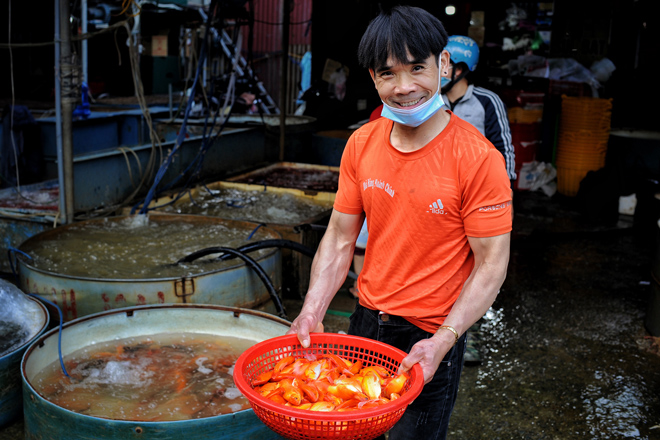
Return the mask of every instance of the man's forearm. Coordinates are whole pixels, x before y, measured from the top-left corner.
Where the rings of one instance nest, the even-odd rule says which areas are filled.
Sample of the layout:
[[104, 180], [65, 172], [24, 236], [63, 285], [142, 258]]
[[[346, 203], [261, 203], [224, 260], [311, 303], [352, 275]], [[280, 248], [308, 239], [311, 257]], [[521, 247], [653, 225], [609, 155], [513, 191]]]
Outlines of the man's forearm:
[[481, 249], [477, 249], [475, 257], [475, 267], [466, 281], [460, 294], [450, 313], [445, 320], [445, 324], [454, 327], [460, 336], [473, 324], [483, 316], [494, 302], [501, 287], [506, 277], [509, 255], [509, 234], [501, 237], [494, 237], [491, 243]]

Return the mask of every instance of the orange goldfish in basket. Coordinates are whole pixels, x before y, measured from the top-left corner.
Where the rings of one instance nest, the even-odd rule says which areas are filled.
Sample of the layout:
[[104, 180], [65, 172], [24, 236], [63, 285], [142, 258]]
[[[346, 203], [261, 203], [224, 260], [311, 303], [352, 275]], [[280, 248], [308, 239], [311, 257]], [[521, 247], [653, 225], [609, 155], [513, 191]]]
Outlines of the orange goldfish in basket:
[[253, 388], [263, 396], [275, 402], [301, 409], [316, 411], [352, 411], [377, 407], [400, 397], [405, 391], [409, 378], [407, 373], [393, 375], [384, 367], [379, 365], [363, 366], [362, 360], [350, 361], [332, 353], [327, 353], [314, 358], [309, 356], [297, 359], [292, 356], [286, 356], [278, 360], [272, 369], [258, 374], [252, 381]]

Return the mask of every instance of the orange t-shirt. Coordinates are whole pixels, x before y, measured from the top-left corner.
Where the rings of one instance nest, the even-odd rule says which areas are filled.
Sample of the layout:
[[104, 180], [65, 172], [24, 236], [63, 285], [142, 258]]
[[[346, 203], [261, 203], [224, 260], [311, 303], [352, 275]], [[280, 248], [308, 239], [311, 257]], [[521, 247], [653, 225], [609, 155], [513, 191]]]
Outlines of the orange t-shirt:
[[348, 140], [341, 162], [338, 193], [334, 205], [334, 209], [347, 214], [366, 214], [369, 232], [364, 266], [358, 281], [361, 304], [368, 308], [403, 317], [428, 332], [435, 332], [449, 313], [474, 265], [474, 260], [467, 238], [497, 236], [511, 231], [511, 191], [503, 157], [477, 129], [448, 111], [451, 117], [449, 124], [436, 138], [419, 150], [406, 153], [396, 150], [388, 140], [394, 122], [383, 117], [361, 127]]

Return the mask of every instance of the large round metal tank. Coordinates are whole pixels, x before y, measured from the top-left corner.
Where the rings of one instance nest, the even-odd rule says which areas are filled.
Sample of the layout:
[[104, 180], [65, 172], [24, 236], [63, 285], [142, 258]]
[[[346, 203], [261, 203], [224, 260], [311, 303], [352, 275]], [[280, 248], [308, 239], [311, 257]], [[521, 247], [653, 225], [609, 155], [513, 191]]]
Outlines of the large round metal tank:
[[36, 333], [20, 347], [0, 357], [0, 427], [16, 419], [21, 415], [23, 401], [21, 387], [21, 379], [20, 366], [23, 355], [32, 342], [44, 333], [49, 323], [49, 316], [48, 312], [42, 303], [32, 298], [25, 296], [34, 306], [35, 321], [37, 328]]
[[[187, 303], [220, 305], [254, 309], [276, 314], [277, 309], [267, 288], [257, 274], [240, 259], [225, 261], [223, 267], [205, 272], [172, 277], [127, 279], [123, 278], [75, 276], [37, 268], [31, 259], [24, 256], [20, 252], [30, 255], [42, 247], [47, 246], [67, 235], [72, 228], [88, 225], [126, 221], [129, 215], [110, 218], [86, 221], [63, 226], [37, 234], [22, 243], [16, 257], [21, 289], [48, 299], [60, 307], [65, 321], [108, 310], [138, 305]], [[227, 225], [244, 229], [247, 236], [257, 228], [260, 239], [281, 239], [279, 232], [255, 223], [192, 215], [154, 215], [149, 217], [149, 221], [155, 224], [172, 224], [184, 226]], [[272, 282], [274, 288], [279, 292], [281, 285], [281, 254], [280, 249], [272, 248], [250, 256], [262, 267]], [[210, 242], [200, 248], [219, 246], [223, 244]], [[182, 247], [181, 243], [172, 242], [172, 248]], [[184, 257], [188, 254], [181, 250], [179, 257]]]
[[[35, 376], [50, 364], [58, 359], [58, 329], [53, 329], [42, 336], [27, 350], [21, 364], [23, 389], [25, 436], [26, 440], [77, 440], [84, 439], [107, 440], [141, 439], [158, 440], [189, 440], [280, 439], [260, 421], [250, 408], [235, 413], [190, 420], [158, 422], [143, 422], [116, 420], [87, 416], [57, 406], [40, 396], [31, 383]], [[65, 357], [69, 354], [93, 344], [117, 339], [177, 332], [190, 332], [248, 339], [258, 342], [276, 336], [285, 334], [289, 327], [289, 322], [268, 314], [252, 310], [208, 305], [158, 305], [119, 309], [80, 318], [65, 324], [62, 333], [62, 353]]]

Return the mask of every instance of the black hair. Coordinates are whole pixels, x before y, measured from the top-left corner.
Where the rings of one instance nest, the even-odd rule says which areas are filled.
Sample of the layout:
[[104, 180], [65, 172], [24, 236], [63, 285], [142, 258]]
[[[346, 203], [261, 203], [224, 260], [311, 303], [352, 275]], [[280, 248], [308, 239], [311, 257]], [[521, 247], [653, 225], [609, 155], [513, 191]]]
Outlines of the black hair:
[[358, 48], [358, 61], [362, 67], [375, 70], [385, 65], [390, 56], [399, 63], [406, 64], [410, 62], [409, 55], [415, 60], [426, 59], [432, 54], [438, 57], [447, 43], [448, 35], [442, 23], [434, 16], [421, 8], [408, 6], [397, 6], [387, 11], [383, 11], [374, 19], [370, 23], [362, 38]]

